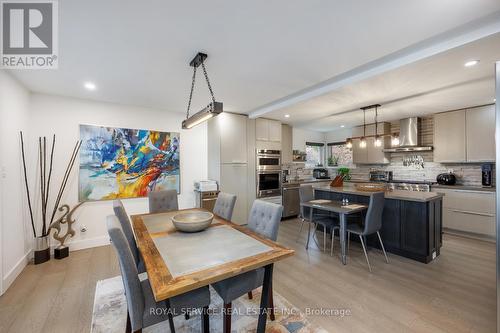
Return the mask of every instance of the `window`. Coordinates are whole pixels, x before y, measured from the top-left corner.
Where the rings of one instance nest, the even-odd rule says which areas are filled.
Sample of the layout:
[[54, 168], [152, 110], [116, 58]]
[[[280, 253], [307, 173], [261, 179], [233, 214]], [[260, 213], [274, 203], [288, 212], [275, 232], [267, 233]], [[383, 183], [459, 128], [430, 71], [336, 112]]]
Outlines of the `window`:
[[306, 159], [305, 166], [310, 168], [319, 166], [323, 166], [324, 162], [324, 143], [323, 143], [306, 142]]
[[327, 148], [327, 166], [333, 167], [338, 166], [352, 166], [353, 163], [352, 158], [352, 149], [347, 147], [345, 142], [337, 142], [333, 143], [328, 143]]

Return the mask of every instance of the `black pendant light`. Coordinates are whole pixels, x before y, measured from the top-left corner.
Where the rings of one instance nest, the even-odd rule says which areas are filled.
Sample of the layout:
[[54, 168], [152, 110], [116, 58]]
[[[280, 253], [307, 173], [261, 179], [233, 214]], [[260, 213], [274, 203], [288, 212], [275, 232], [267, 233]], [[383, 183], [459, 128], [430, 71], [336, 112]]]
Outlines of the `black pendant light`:
[[[207, 73], [204, 62], [207, 58], [207, 54], [202, 53], [198, 53], [191, 61], [189, 65], [193, 67], [193, 72], [191, 88], [187, 109], [187, 113], [186, 118], [182, 123], [182, 129], [189, 129], [223, 112], [223, 102], [216, 102], [214, 95]], [[207, 84], [212, 100], [207, 106], [200, 111], [191, 116], [190, 115], [190, 110], [196, 77], [197, 68], [201, 65]]]
[[366, 109], [363, 108], [364, 117], [363, 128], [363, 135], [360, 140], [359, 145], [360, 148], [366, 148]]
[[377, 104], [375, 106], [375, 137], [374, 146], [377, 147], [381, 147], [382, 143], [381, 137], [378, 134], [378, 107], [381, 105]]

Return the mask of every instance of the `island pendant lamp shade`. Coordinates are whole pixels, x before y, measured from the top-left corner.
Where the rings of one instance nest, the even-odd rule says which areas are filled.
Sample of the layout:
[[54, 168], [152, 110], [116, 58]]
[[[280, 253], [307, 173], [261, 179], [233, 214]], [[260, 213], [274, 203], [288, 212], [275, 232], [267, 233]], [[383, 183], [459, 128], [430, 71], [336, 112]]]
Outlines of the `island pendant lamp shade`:
[[190, 129], [195, 126], [198, 125], [223, 112], [223, 103], [219, 102], [212, 102], [202, 110], [193, 115], [186, 119], [182, 123], [182, 129]]
[[382, 141], [380, 137], [380, 136], [377, 135], [374, 142], [374, 146], [377, 147], [381, 147], [382, 143]]
[[346, 140], [346, 147], [350, 149], [351, 147], [352, 149], [352, 139], [348, 138]]
[[[190, 66], [193, 67], [193, 72], [190, 92], [187, 109], [186, 119], [182, 123], [182, 129], [190, 129], [195, 126], [198, 125], [223, 112], [223, 102], [216, 102], [214, 95], [208, 76], [205, 66], [204, 62], [208, 56], [205, 54], [200, 52], [190, 61]], [[198, 66], [201, 66], [211, 96], [212, 102], [200, 111], [190, 116], [190, 111], [192, 99], [196, 78], [196, 74]]]
[[366, 139], [367, 138], [363, 137], [360, 139], [359, 146], [361, 148], [366, 148]]

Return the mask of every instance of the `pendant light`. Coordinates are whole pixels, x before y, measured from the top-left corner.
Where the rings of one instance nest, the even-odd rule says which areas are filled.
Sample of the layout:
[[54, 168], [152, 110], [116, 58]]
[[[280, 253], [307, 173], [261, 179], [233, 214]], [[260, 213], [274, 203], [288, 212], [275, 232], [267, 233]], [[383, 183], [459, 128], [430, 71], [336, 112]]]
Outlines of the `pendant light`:
[[394, 146], [399, 146], [400, 142], [399, 137], [395, 132], [392, 136], [391, 141], [391, 145]]
[[381, 147], [382, 143], [382, 141], [379, 135], [378, 134], [378, 108], [379, 104], [375, 105], [375, 137], [374, 146], [377, 147]]
[[352, 149], [352, 139], [348, 138], [346, 140], [346, 147], [350, 149], [351, 147]]
[[366, 148], [366, 111], [367, 110], [363, 109], [364, 116], [363, 129], [363, 138], [362, 136], [359, 143], [359, 147], [362, 148]]
[[[216, 102], [214, 95], [207, 73], [204, 62], [208, 56], [205, 54], [200, 52], [191, 60], [190, 64], [193, 68], [193, 74], [192, 78], [191, 87], [187, 109], [186, 119], [182, 123], [182, 129], [189, 129], [223, 112], [223, 102]], [[190, 110], [196, 77], [197, 68], [201, 65], [207, 84], [211, 97], [212, 101], [204, 108], [190, 117]]]

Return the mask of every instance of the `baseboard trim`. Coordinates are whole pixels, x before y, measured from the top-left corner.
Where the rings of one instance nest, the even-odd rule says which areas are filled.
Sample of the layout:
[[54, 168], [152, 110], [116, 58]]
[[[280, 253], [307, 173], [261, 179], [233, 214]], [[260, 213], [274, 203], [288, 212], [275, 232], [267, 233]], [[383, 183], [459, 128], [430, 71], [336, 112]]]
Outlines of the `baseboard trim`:
[[[79, 250], [96, 247], [108, 245], [110, 244], [110, 240], [108, 236], [99, 236], [101, 237], [97, 237], [88, 239], [83, 239], [69, 242], [68, 244], [70, 252], [73, 251]], [[54, 248], [56, 247], [55, 245]]]
[[9, 290], [8, 289], [25, 267], [27, 266], [31, 252], [31, 250], [26, 253], [4, 277], [2, 283], [2, 295], [5, 291]]

